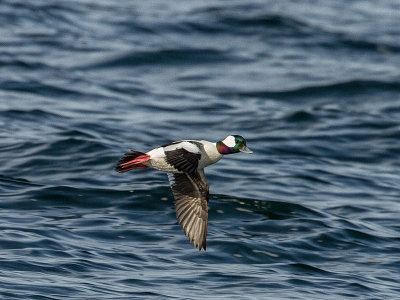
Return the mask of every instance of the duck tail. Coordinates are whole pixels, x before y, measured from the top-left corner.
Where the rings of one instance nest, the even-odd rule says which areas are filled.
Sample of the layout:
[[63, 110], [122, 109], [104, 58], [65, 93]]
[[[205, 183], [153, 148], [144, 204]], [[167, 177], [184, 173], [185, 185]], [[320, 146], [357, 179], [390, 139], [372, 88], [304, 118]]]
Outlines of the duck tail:
[[118, 164], [114, 171], [116, 171], [120, 173], [124, 173], [134, 169], [145, 169], [149, 167], [143, 163], [148, 162], [146, 161], [150, 160], [150, 156], [142, 152], [136, 151], [131, 150], [129, 153], [127, 153], [120, 159]]

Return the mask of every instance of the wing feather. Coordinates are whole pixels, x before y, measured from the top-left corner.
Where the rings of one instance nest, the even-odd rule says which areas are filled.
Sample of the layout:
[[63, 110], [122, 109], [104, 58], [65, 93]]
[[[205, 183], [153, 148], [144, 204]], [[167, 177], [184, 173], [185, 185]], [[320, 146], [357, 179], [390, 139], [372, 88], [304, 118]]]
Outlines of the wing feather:
[[185, 233], [185, 234], [199, 251], [202, 249], [206, 250], [206, 240], [207, 232], [208, 212], [209, 188], [203, 170], [193, 173], [168, 173], [172, 190], [175, 200], [175, 208], [178, 221]]
[[181, 172], [188, 173], [195, 173], [197, 170], [200, 158], [202, 153], [200, 147], [196, 143], [188, 141], [184, 141], [169, 145], [164, 148], [164, 152], [166, 157], [166, 162], [172, 166], [176, 169]]

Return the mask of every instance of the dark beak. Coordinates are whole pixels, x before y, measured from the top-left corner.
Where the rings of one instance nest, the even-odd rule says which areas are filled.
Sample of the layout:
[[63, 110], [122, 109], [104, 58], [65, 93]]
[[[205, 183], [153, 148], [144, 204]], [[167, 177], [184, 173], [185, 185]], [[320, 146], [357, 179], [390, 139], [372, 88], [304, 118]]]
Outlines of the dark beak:
[[239, 151], [245, 153], [250, 154], [254, 153], [246, 146], [242, 147], [244, 148], [239, 149]]

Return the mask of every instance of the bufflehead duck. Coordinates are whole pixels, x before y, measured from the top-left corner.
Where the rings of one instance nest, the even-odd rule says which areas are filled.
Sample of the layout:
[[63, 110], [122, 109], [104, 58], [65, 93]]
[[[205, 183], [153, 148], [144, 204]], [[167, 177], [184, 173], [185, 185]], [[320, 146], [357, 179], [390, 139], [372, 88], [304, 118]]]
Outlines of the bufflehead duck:
[[175, 210], [178, 221], [186, 235], [196, 248], [206, 250], [206, 240], [208, 215], [209, 187], [204, 172], [204, 168], [219, 161], [225, 155], [241, 152], [251, 154], [252, 152], [246, 145], [246, 141], [242, 136], [236, 135], [230, 135], [223, 140], [215, 143], [204, 140], [185, 140], [173, 142], [154, 149], [146, 153], [132, 150], [120, 159], [119, 163], [115, 170], [120, 173], [124, 173], [134, 169], [145, 169], [150, 167], [168, 173], [170, 184], [175, 200]]

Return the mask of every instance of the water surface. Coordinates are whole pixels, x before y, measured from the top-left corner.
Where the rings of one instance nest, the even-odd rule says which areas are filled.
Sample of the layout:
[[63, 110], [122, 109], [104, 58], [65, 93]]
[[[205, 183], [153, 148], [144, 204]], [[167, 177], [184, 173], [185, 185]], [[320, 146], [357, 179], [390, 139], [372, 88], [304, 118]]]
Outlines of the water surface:
[[[400, 175], [400, 86], [399, 5], [397, 1], [366, 2], [362, 1], [237, 1], [167, 1], [134, 2], [128, 1], [6, 1], [0, 3], [0, 216], [0, 295], [5, 299], [106, 299], [158, 298], [263, 299], [394, 299], [400, 297], [400, 225]], [[211, 189], [207, 252], [198, 252], [187, 240], [176, 221], [172, 196], [165, 174], [147, 169], [120, 175], [112, 170], [122, 154], [131, 148], [141, 152], [178, 139], [203, 139], [217, 141], [230, 134], [243, 134], [254, 152], [252, 156], [241, 154], [229, 156], [206, 170]]]

